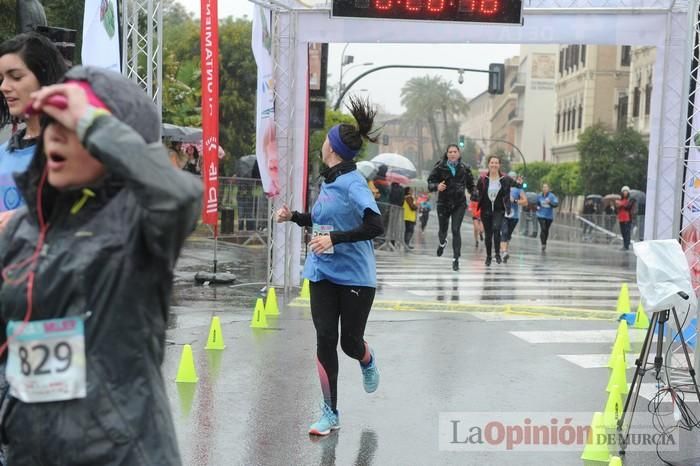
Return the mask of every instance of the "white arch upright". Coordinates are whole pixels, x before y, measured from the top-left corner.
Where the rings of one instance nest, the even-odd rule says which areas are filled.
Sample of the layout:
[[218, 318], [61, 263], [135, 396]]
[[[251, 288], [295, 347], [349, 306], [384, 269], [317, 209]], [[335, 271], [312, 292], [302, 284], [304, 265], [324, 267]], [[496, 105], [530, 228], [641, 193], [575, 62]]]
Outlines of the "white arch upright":
[[[276, 105], [286, 109], [277, 119], [279, 143], [280, 173], [286, 173], [281, 182], [282, 193], [274, 202], [273, 210], [285, 202], [293, 209], [301, 210], [303, 169], [305, 155], [306, 107], [307, 45], [313, 42], [349, 42], [424, 43], [438, 37], [441, 43], [577, 43], [611, 45], [654, 45], [657, 49], [652, 97], [645, 234], [647, 239], [678, 238], [681, 222], [682, 176], [686, 167], [684, 156], [689, 143], [686, 139], [688, 100], [691, 76], [690, 71], [694, 34], [698, 27], [698, 1], [652, 0], [530, 0], [523, 9], [524, 26], [483, 24], [331, 18], [329, 5], [306, 8], [275, 2], [258, 2], [274, 9], [275, 30], [287, 32], [273, 38], [276, 44]], [[271, 279], [274, 286], [297, 287], [300, 282], [301, 232], [285, 224], [274, 224], [271, 258]]]

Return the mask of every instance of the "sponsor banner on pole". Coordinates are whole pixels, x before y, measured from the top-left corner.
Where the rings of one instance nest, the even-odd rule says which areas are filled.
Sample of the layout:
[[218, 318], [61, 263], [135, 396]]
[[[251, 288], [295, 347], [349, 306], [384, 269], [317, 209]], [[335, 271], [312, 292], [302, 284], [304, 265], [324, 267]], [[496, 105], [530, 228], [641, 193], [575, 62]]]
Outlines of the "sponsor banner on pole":
[[106, 68], [117, 72], [121, 72], [121, 65], [118, 24], [117, 0], [86, 0], [84, 8], [84, 19], [81, 58], [82, 64]]
[[252, 47], [258, 70], [257, 79], [256, 122], [256, 154], [263, 188], [266, 194], [271, 197], [277, 196], [280, 191], [279, 183], [277, 142], [275, 132], [274, 89], [273, 64], [271, 48], [272, 38], [270, 30], [271, 28], [270, 11], [259, 6], [255, 6], [252, 31]]
[[200, 38], [201, 54], [202, 100], [203, 159], [204, 167], [202, 174], [204, 185], [204, 199], [202, 217], [203, 223], [216, 226], [218, 221], [218, 178], [219, 120], [219, 82], [218, 41], [218, 19], [217, 0], [201, 0], [201, 33]]

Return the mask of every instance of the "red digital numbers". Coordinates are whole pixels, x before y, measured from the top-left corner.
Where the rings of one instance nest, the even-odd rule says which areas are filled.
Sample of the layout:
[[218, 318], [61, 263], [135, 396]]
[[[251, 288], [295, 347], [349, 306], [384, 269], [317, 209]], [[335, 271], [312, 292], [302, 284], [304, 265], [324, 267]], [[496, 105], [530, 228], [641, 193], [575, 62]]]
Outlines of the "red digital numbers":
[[500, 10], [501, 4], [500, 0], [460, 0], [459, 7], [459, 11], [483, 15], [492, 15], [496, 13]]
[[444, 10], [445, 2], [444, 0], [427, 0], [427, 9], [429, 12], [436, 13], [442, 12]]
[[[392, 10], [395, 6], [413, 14], [424, 12], [436, 14], [444, 13], [446, 6], [446, 0], [372, 0], [372, 4], [375, 10], [382, 11], [387, 11]], [[492, 16], [498, 14], [502, 8], [502, 0], [458, 0], [458, 13], [465, 13], [477, 16]], [[450, 5], [455, 5], [451, 1]]]
[[382, 11], [385, 11], [391, 9], [393, 5], [393, 1], [391, 0], [374, 0], [374, 5], [375, 9]]
[[421, 11], [423, 4], [423, 0], [405, 0], [405, 9], [411, 12], [417, 12]]

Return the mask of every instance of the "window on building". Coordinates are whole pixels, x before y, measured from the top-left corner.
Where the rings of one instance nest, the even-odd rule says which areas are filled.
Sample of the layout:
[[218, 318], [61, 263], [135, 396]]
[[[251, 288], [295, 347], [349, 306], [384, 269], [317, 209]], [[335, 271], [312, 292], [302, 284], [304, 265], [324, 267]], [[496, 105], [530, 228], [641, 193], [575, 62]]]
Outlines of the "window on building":
[[564, 49], [561, 49], [559, 55], [559, 70], [560, 76], [563, 76], [564, 70]]
[[556, 115], [556, 133], [559, 134], [560, 130], [561, 114], [558, 112]]
[[578, 123], [577, 128], [580, 129], [582, 128], [582, 121], [583, 109], [582, 104], [579, 104]]
[[620, 65], [623, 66], [630, 66], [631, 62], [631, 46], [622, 46], [621, 49], [621, 56]]
[[640, 111], [641, 95], [641, 91], [639, 87], [640, 86], [638, 86], [634, 88], [633, 100], [633, 107], [632, 111], [633, 115], [631, 115], [635, 118], [639, 117]]
[[579, 66], [579, 45], [573, 45], [572, 48], [572, 69], [576, 69], [577, 70]]
[[568, 114], [568, 123], [567, 130], [570, 131], [573, 129], [573, 121], [575, 117], [573, 109], [569, 109]]
[[652, 91], [652, 87], [650, 83], [648, 83], [645, 89], [645, 103], [644, 112], [645, 116], [649, 116], [650, 112], [651, 100]]
[[621, 130], [625, 129], [627, 125], [628, 107], [628, 96], [623, 94], [618, 97], [617, 112], [617, 129]]
[[586, 48], [587, 48], [585, 44], [581, 45], [581, 52], [580, 56], [582, 67], [585, 67], [586, 61]]

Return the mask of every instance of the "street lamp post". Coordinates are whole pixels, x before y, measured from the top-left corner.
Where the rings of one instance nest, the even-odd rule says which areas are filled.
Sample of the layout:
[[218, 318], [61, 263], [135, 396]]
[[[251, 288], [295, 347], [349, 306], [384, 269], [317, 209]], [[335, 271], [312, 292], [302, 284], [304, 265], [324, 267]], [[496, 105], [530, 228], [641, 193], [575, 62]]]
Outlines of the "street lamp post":
[[527, 171], [527, 167], [525, 158], [521, 150], [514, 144], [506, 140], [501, 139], [497, 139], [481, 138], [481, 141], [485, 143], [486, 141], [502, 143], [507, 144], [512, 147], [517, 151], [521, 158], [523, 163], [523, 173], [521, 174], [525, 175]]
[[339, 96], [334, 106], [334, 110], [338, 109], [342, 100], [345, 95], [353, 85], [366, 76], [370, 74], [381, 70], [393, 68], [406, 69], [432, 69], [453, 70], [461, 74], [465, 72], [493, 73], [489, 70], [485, 70], [444, 66], [410, 65], [401, 65], [395, 64], [393, 65], [385, 65], [373, 68], [361, 74], [351, 81], [346, 88], [340, 90]]
[[338, 87], [339, 91], [339, 95], [343, 90], [343, 83], [342, 85], [344, 73], [346, 73], [355, 68], [366, 66], [371, 66], [375, 64], [372, 62], [367, 62], [359, 64], [358, 64], [351, 66], [346, 70], [342, 66], [339, 81]]

